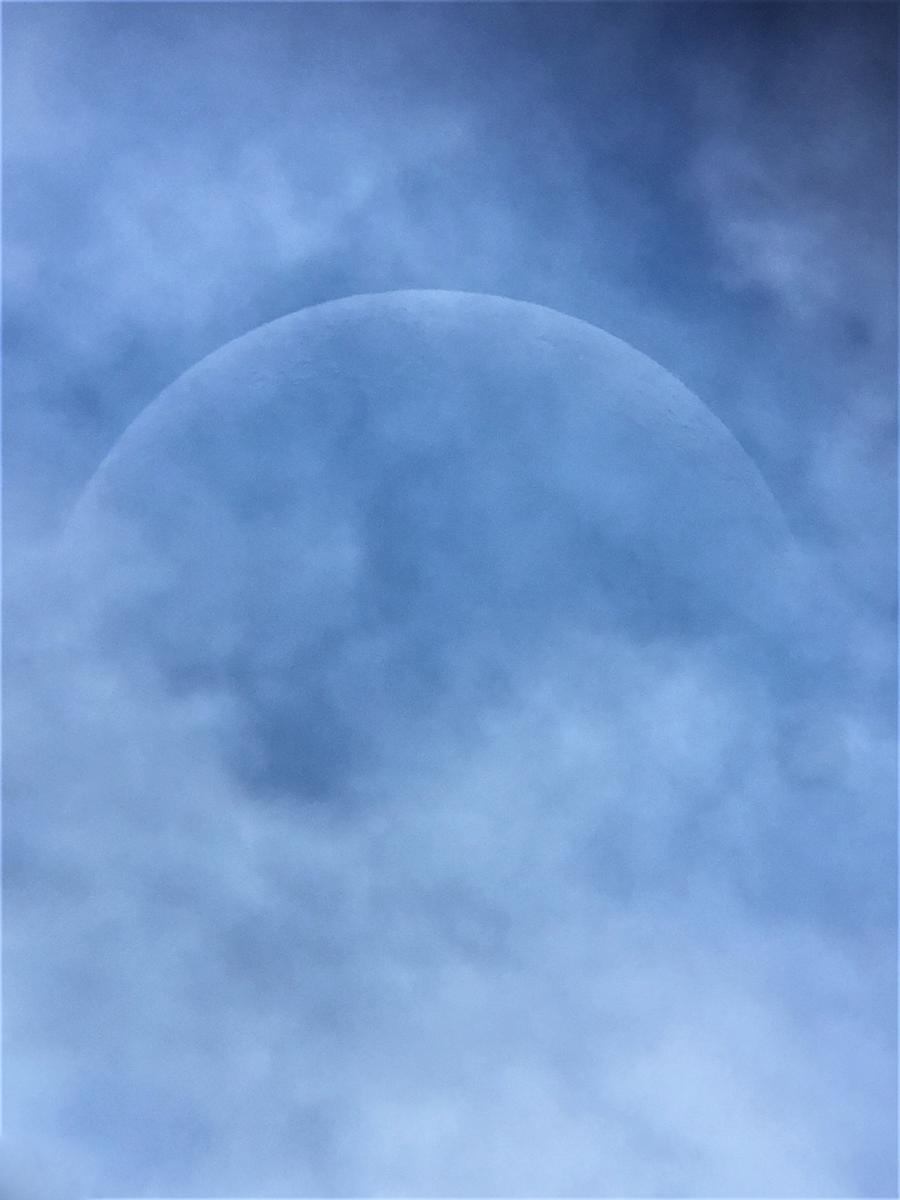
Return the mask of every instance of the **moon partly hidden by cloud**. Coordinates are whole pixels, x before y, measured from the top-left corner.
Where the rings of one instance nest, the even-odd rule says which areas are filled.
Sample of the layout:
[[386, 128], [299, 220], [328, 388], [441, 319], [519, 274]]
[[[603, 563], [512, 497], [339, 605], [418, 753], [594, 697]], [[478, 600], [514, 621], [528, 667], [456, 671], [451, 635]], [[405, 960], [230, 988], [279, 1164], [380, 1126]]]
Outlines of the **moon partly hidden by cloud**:
[[637, 637], [771, 636], [779, 618], [772, 575], [791, 543], [781, 513], [751, 460], [718, 419], [662, 367], [621, 341], [584, 322], [537, 305], [489, 296], [435, 290], [352, 297], [297, 312], [236, 339], [181, 376], [132, 424], [100, 467], [79, 503], [70, 531], [91, 586], [101, 598], [93, 617], [107, 642], [136, 655], [152, 652], [158, 667], [184, 686], [234, 686], [242, 696], [257, 752], [243, 765], [278, 792], [338, 796], [350, 776], [382, 756], [392, 736], [357, 718], [360, 688], [378, 714], [391, 713], [401, 740], [449, 694], [473, 710], [504, 685], [511, 647], [548, 648], [563, 631], [599, 635], [616, 628]]

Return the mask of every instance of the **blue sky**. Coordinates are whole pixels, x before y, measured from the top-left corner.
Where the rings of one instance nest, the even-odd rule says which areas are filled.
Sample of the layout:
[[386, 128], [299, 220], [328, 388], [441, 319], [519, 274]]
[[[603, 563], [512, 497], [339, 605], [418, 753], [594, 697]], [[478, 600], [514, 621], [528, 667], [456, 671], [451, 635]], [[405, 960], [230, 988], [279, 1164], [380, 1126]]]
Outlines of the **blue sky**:
[[[896, 9], [869, 4], [7, 4], [3, 6], [5, 721], [4, 1196], [887, 1196], [897, 1193], [896, 884]], [[684, 415], [688, 388], [707, 408], [672, 441], [623, 433], [603, 392], [634, 405], [646, 371], [648, 404]], [[379, 302], [334, 326], [285, 315], [345, 296], [437, 288], [445, 298]], [[717, 424], [733, 487], [723, 484], [705, 447]], [[541, 308], [483, 308], [450, 292], [508, 297]], [[70, 514], [103, 461], [100, 482], [73, 539]], [[168, 387], [145, 438], [123, 431]], [[273, 325], [190, 372], [211, 353], [271, 321]], [[596, 338], [546, 309], [601, 328]], [[103, 524], [121, 502], [126, 531]]]

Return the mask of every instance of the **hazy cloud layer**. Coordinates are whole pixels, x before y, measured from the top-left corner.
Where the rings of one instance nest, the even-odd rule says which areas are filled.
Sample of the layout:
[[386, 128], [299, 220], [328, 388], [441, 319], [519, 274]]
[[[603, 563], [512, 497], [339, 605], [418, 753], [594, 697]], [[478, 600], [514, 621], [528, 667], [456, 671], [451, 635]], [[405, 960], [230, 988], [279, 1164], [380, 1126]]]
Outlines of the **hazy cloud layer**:
[[[896, 12], [863, 5], [5, 5], [4, 10], [5, 779], [4, 844], [4, 1196], [82, 1195], [883, 1196], [896, 1192]], [[659, 361], [706, 401], [752, 454], [803, 550], [789, 572], [780, 559], [759, 593], [792, 617], [780, 644], [694, 622], [677, 605], [706, 578], [715, 611], [750, 609], [747, 566], [697, 539], [682, 548], [691, 591], [611, 550], [589, 571], [602, 488], [588, 441], [565, 433], [563, 388], [531, 443], [514, 403], [480, 407], [471, 346], [447, 346], [475, 415], [381, 397], [356, 451], [336, 412], [309, 416], [305, 451], [277, 438], [254, 460], [238, 437], [154, 458], [132, 477], [141, 521], [181, 494], [181, 562], [118, 547], [112, 573], [97, 523], [82, 528], [80, 573], [61, 567], [57, 544], [74, 501], [130, 421], [181, 372], [237, 335], [320, 300], [409, 287], [510, 295], [594, 322]], [[672, 514], [663, 506], [637, 531], [645, 562], [658, 570]], [[187, 470], [193, 461], [233, 487], [227, 516]], [[637, 511], [648, 473], [630, 460], [622, 475], [621, 511]], [[557, 437], [549, 492], [534, 493], [535, 460]], [[277, 525], [264, 506], [296, 489], [304, 508]], [[700, 472], [696, 510], [713, 509]]]

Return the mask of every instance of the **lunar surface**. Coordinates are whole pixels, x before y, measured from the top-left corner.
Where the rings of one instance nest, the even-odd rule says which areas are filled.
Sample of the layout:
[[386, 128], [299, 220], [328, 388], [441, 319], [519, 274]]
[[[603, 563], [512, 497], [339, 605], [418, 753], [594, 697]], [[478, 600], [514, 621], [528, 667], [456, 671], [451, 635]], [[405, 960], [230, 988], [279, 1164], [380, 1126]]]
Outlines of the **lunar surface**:
[[453, 695], [455, 712], [473, 711], [510, 685], [508, 662], [551, 651], [557, 639], [624, 630], [630, 639], [768, 637], [780, 620], [778, 568], [790, 540], [781, 513], [745, 450], [689, 390], [654, 362], [605, 331], [537, 305], [481, 295], [417, 291], [353, 297], [300, 311], [240, 337], [186, 372], [133, 423], [105, 460], [76, 507], [68, 536], [87, 596], [88, 633], [108, 651], [150, 664], [178, 689], [226, 687], [242, 698], [246, 734], [255, 749], [241, 768], [274, 790], [326, 797], [394, 741], [401, 745]]

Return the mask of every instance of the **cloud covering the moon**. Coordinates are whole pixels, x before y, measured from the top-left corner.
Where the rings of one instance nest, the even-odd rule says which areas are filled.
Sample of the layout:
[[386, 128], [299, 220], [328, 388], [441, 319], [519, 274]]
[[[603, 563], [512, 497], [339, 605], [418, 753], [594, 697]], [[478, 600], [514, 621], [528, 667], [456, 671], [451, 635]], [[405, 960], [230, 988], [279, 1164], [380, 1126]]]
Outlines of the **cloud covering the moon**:
[[876, 1196], [896, 1191], [896, 481], [895, 230], [882, 211], [896, 184], [896, 65], [883, 56], [897, 14], [873, 6], [131, 5], [5, 6], [4, 1121], [16, 1181], [22, 1155], [92, 1196]]

